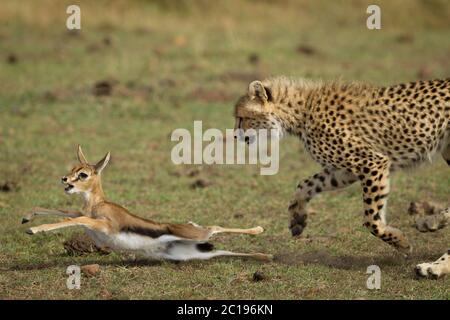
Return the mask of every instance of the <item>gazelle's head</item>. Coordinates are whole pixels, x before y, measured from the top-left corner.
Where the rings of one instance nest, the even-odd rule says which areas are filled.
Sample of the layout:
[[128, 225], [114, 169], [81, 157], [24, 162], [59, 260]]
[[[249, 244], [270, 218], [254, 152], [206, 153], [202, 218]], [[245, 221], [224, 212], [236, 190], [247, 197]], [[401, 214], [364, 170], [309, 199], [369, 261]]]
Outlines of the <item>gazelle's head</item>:
[[61, 178], [61, 182], [64, 184], [65, 188], [64, 187], [65, 192], [69, 194], [78, 193], [88, 194], [92, 192], [101, 191], [101, 173], [108, 163], [110, 159], [110, 152], [107, 153], [100, 161], [93, 165], [89, 164], [86, 159], [82, 151], [81, 146], [78, 145], [77, 156], [79, 164], [73, 167], [69, 174], [66, 175]]

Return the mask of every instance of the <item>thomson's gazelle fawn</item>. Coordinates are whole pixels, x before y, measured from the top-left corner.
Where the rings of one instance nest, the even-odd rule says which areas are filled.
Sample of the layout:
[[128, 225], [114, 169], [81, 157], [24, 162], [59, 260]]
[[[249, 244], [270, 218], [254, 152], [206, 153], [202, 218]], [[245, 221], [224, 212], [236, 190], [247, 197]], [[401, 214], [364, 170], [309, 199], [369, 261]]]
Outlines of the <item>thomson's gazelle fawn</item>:
[[270, 260], [272, 256], [260, 253], [239, 253], [221, 250], [214, 250], [213, 245], [207, 242], [213, 235], [220, 233], [235, 233], [256, 235], [263, 232], [263, 227], [245, 229], [225, 228], [217, 226], [203, 227], [191, 222], [186, 224], [159, 223], [154, 221], [142, 218], [132, 214], [120, 205], [107, 201], [104, 194], [101, 183], [101, 173], [107, 165], [110, 159], [110, 152], [94, 166], [88, 163], [79, 145], [77, 152], [79, 162], [70, 173], [62, 178], [66, 193], [70, 194], [81, 193], [84, 198], [84, 205], [81, 211], [52, 210], [37, 208], [30, 212], [23, 218], [22, 223], [27, 223], [36, 215], [55, 215], [68, 218], [61, 222], [50, 224], [45, 224], [28, 229], [27, 233], [32, 235], [40, 232], [44, 232], [72, 226], [82, 226], [97, 246], [120, 250], [131, 251], [153, 259], [187, 260], [192, 259], [207, 259], [217, 256], [240, 256], [256, 258], [262, 260]]

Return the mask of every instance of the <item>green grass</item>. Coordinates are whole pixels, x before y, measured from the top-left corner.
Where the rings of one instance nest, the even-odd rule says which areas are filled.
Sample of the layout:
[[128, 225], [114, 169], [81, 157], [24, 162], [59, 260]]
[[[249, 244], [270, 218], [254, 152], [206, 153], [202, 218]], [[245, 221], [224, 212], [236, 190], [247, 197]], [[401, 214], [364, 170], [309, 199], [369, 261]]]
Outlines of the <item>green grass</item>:
[[[296, 240], [289, 236], [287, 207], [297, 181], [316, 172], [318, 168], [295, 139], [289, 138], [280, 143], [280, 172], [274, 176], [259, 176], [259, 168], [251, 166], [174, 166], [170, 160], [170, 133], [177, 128], [192, 128], [194, 120], [203, 120], [203, 127], [233, 128], [232, 105], [251, 80], [272, 75], [308, 76], [313, 78], [357, 80], [385, 85], [422, 78], [448, 77], [450, 69], [448, 57], [450, 52], [448, 5], [447, 1], [382, 1], [382, 30], [369, 32], [365, 26], [367, 2], [353, 1], [285, 1], [275, 5], [267, 1], [215, 2], [195, 1], [176, 9], [169, 2], [117, 1], [111, 6], [99, 1], [81, 2], [82, 28], [80, 35], [69, 35], [65, 28], [65, 3], [61, 1], [27, 1], [27, 5], [18, 6], [17, 1], [2, 1], [0, 17], [0, 184], [12, 185], [12, 191], [0, 193], [0, 298], [5, 299], [143, 299], [239, 298], [312, 299], [385, 299], [449, 299], [449, 277], [435, 281], [413, 279], [413, 268], [416, 263], [437, 259], [449, 245], [449, 229], [430, 234], [420, 234], [412, 226], [413, 219], [406, 212], [409, 201], [428, 200], [449, 204], [450, 178], [448, 168], [441, 159], [414, 171], [394, 174], [389, 205], [389, 220], [404, 231], [414, 244], [415, 254], [407, 261], [363, 229], [361, 194], [356, 185], [342, 191], [323, 194], [310, 204], [314, 212], [302, 237]], [[66, 230], [29, 237], [20, 222], [24, 212], [35, 206], [78, 208], [82, 200], [64, 194], [59, 180], [75, 162], [75, 145], [81, 143], [89, 160], [96, 161], [111, 149], [113, 158], [102, 179], [108, 197], [142, 216], [162, 221], [181, 222], [192, 220], [205, 225], [215, 224], [238, 227], [263, 226], [267, 232], [257, 237], [219, 236], [215, 242], [219, 247], [243, 251], [265, 251], [279, 256], [275, 262], [264, 264], [249, 260], [219, 259], [181, 263], [148, 263], [117, 254], [68, 257], [61, 243], [78, 230]], [[102, 273], [95, 277], [83, 276], [80, 291], [66, 289], [67, 265], [100, 263]], [[380, 265], [382, 272], [382, 290], [366, 290], [366, 268], [372, 264]], [[92, 85], [101, 80], [116, 80], [111, 97], [92, 96]], [[212, 184], [199, 190], [189, 187], [197, 179], [206, 179]], [[262, 271], [267, 276], [263, 282], [252, 282], [252, 273]], [[299, 45], [313, 48], [311, 56], [297, 51]], [[248, 61], [253, 53], [260, 59], [256, 65]], [[56, 220], [41, 217], [33, 225]], [[13, 65], [7, 62], [10, 54], [18, 59]], [[192, 169], [199, 169], [198, 175], [191, 177]]]

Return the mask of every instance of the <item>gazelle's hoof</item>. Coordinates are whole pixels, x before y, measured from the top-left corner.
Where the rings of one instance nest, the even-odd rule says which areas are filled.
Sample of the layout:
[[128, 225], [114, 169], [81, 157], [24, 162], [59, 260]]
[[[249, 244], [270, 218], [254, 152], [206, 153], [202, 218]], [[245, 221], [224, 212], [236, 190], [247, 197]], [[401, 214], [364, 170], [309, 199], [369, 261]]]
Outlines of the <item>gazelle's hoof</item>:
[[29, 219], [24, 217], [24, 219], [23, 217], [21, 223], [24, 224], [29, 222], [31, 220]]
[[254, 234], [259, 234], [265, 231], [264, 230], [261, 226], [260, 226], [258, 226], [253, 229], [254, 230]]
[[269, 262], [273, 260], [274, 258], [274, 256], [270, 254], [256, 253], [251, 256], [255, 259], [262, 261]]
[[32, 228], [28, 229], [26, 231], [27, 234], [32, 235], [36, 233], [35, 230], [34, 232]]

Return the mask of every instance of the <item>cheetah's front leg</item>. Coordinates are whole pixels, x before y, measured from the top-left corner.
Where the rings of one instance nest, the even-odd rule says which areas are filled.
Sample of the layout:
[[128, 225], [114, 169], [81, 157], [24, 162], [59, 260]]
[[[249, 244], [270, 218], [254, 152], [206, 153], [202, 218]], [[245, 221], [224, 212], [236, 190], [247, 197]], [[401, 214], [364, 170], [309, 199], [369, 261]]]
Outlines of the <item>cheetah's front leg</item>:
[[299, 183], [293, 199], [291, 202], [288, 209], [291, 215], [291, 219], [289, 227], [292, 235], [296, 236], [300, 235], [305, 227], [306, 227], [307, 213], [306, 207], [308, 202], [317, 194], [324, 191], [328, 191], [346, 187], [356, 181], [358, 179], [355, 175], [344, 169], [325, 168], [322, 172], [318, 173], [311, 177]]

